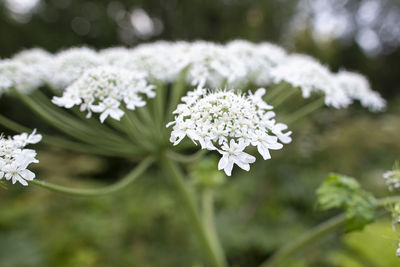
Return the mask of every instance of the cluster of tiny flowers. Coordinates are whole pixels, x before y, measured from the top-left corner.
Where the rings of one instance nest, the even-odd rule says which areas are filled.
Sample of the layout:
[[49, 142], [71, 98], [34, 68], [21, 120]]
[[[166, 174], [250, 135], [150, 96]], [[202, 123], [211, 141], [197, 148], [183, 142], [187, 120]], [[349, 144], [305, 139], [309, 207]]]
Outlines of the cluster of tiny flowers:
[[186, 81], [189, 85], [213, 88], [241, 88], [254, 85], [261, 87], [273, 86], [278, 83], [285, 82], [302, 90], [302, 95], [306, 98], [315, 93], [324, 94], [326, 105], [338, 108], [346, 107], [355, 100], [360, 101], [362, 105], [373, 111], [380, 111], [384, 109], [385, 102], [378, 93], [372, 91], [368, 82], [364, 77], [358, 74], [343, 71], [337, 74], [333, 73], [315, 59], [308, 56], [296, 54], [289, 54], [282, 48], [276, 45], [268, 43], [253, 43], [241, 40], [236, 40], [225, 44], [218, 44], [204, 41], [188, 42], [171, 42], [161, 41], [142, 45], [132, 48], [117, 47], [96, 51], [85, 47], [68, 49], [53, 55], [39, 49], [28, 50], [18, 54], [11, 59], [0, 60], [0, 94], [12, 87], [27, 93], [45, 84], [62, 91], [78, 79], [89, 69], [99, 67], [115, 67], [137, 72], [145, 72], [148, 82], [174, 83], [184, 72]]
[[38, 163], [35, 150], [29, 149], [24, 148], [26, 145], [39, 143], [42, 137], [34, 131], [29, 135], [25, 133], [6, 138], [0, 135], [0, 180], [4, 178], [7, 180], [11, 180], [14, 185], [17, 182], [21, 183], [22, 185], [27, 186], [29, 181], [33, 180], [35, 177], [34, 173], [27, 169], [31, 163]]
[[254, 94], [250, 92], [246, 95], [240, 94], [233, 91], [208, 91], [200, 86], [197, 89], [189, 93], [182, 98], [182, 102], [173, 113], [176, 114], [174, 121], [170, 122], [167, 127], [173, 125], [173, 129], [171, 133], [170, 140], [174, 145], [178, 145], [182, 140], [186, 136], [192, 140], [195, 144], [199, 143], [202, 149], [215, 150], [219, 152], [222, 156], [218, 165], [218, 169], [223, 169], [228, 176], [230, 176], [234, 164], [247, 171], [251, 168], [249, 164], [255, 162], [255, 157], [243, 151], [249, 146], [254, 146], [265, 160], [271, 158], [269, 150], [278, 150], [283, 147], [282, 143], [286, 144], [291, 142], [291, 132], [282, 132], [287, 129], [287, 125], [274, 121], [275, 113], [271, 110], [273, 107], [264, 102], [262, 97], [266, 92], [264, 88], [258, 89]]
[[12, 88], [18, 88], [22, 92], [27, 94], [31, 92], [41, 85], [41, 80], [35, 73], [33, 68], [28, 67], [22, 63], [18, 61], [14, 60], [2, 60], [0, 63], [0, 97], [4, 93], [9, 91]]
[[386, 171], [383, 175], [383, 177], [385, 181], [386, 186], [388, 187], [389, 191], [394, 191], [400, 189], [400, 170], [393, 170], [391, 171]]
[[335, 82], [338, 87], [346, 92], [352, 99], [359, 100], [362, 106], [367, 107], [369, 110], [374, 112], [383, 110], [386, 106], [386, 101], [376, 92], [371, 89], [368, 80], [362, 75], [357, 73], [345, 71], [340, 71], [336, 76]]
[[93, 50], [87, 48], [81, 47], [83, 48], [74, 48], [68, 49], [59, 53], [55, 55], [53, 59], [49, 65], [49, 69], [48, 84], [54, 88], [59, 90], [63, 90], [69, 85], [76, 80], [81, 77], [85, 71], [91, 68], [97, 67], [105, 64], [104, 60]]
[[147, 74], [109, 66], [93, 68], [88, 70], [77, 80], [65, 89], [63, 96], [53, 98], [53, 104], [67, 108], [71, 108], [74, 106], [80, 106], [80, 111], [86, 111], [89, 117], [94, 113], [100, 113], [100, 121], [103, 123], [108, 116], [119, 121], [124, 114], [121, 105], [122, 101], [125, 105], [126, 109], [133, 110], [137, 107], [143, 107], [146, 103], [142, 96], [146, 96], [151, 98], [155, 96], [152, 85], [148, 84], [145, 78]]
[[276, 45], [268, 43], [263, 43], [257, 44], [242, 40], [236, 40], [227, 44], [227, 48], [230, 53], [236, 55], [240, 62], [244, 65], [246, 72], [245, 78], [248, 80], [244, 81], [250, 84], [253, 83], [258, 86], [265, 86], [270, 84], [274, 81], [271, 73], [272, 69], [279, 65], [287, 56], [286, 51], [282, 48]]
[[328, 68], [327, 68], [311, 57], [299, 54], [295, 54], [289, 56], [284, 59], [283, 63], [272, 70], [272, 76], [274, 77], [274, 81], [278, 83], [283, 81], [290, 84], [295, 87], [301, 87], [303, 98], [308, 98], [313, 93], [321, 93], [325, 94], [325, 104], [328, 106], [332, 106], [336, 108], [340, 108], [347, 107], [352, 101], [351, 97], [343, 90], [335, 86], [334, 77]]

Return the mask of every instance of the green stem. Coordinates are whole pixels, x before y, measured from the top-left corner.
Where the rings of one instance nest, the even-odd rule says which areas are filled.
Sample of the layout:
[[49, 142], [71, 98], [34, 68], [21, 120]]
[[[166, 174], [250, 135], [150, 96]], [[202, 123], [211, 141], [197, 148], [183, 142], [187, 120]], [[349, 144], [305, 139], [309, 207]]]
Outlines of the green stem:
[[282, 94], [273, 99], [270, 103], [274, 108], [275, 109], [287, 100], [293, 96], [300, 91], [299, 90], [299, 89], [295, 87], [291, 87], [289, 88], [285, 88], [284, 92], [282, 92]]
[[[140, 154], [129, 152], [130, 153], [120, 152], [115, 152], [109, 151], [93, 146], [82, 143], [67, 140], [63, 138], [51, 136], [41, 133], [43, 139], [41, 142], [45, 144], [50, 145], [77, 152], [81, 152], [99, 155], [108, 156], [125, 156], [127, 157], [136, 156]], [[28, 133], [32, 132], [32, 130], [11, 120], [7, 118], [0, 114], [0, 125], [1, 125], [15, 132], [20, 133], [26, 132]]]
[[124, 149], [128, 146], [132, 146], [132, 144], [127, 142], [123, 137], [117, 135], [112, 131], [106, 131], [102, 128], [98, 127], [89, 126], [87, 122], [83, 122], [62, 109], [56, 106], [49, 101], [46, 96], [37, 91], [35, 96], [31, 96], [32, 103], [36, 104], [37, 108], [41, 109], [46, 112], [49, 117], [53, 117], [56, 121], [60, 121], [67, 126], [70, 131], [74, 129], [77, 132], [96, 140], [98, 142], [95, 144], [102, 143], [106, 146], [114, 148], [117, 147]]
[[[325, 236], [327, 234], [335, 230], [339, 227], [345, 224], [346, 220], [346, 215], [347, 214], [343, 213], [332, 218], [318, 225], [292, 241], [291, 241], [285, 246], [279, 250], [271, 257], [262, 263], [259, 267], [271, 267], [278, 266], [294, 254], [310, 244], [314, 241]], [[400, 202], [400, 196], [393, 196], [395, 197], [390, 197], [379, 199], [375, 202], [375, 207], [378, 208], [386, 206], [396, 202]]]
[[316, 100], [307, 104], [296, 111], [292, 114], [286, 119], [285, 118], [285, 123], [289, 125], [301, 119], [310, 114], [316, 110], [324, 106], [325, 102], [325, 97], [323, 96]]
[[115, 143], [115, 142], [125, 144], [123, 137], [115, 134], [115, 132], [108, 128], [97, 120], [92, 119], [94, 118], [88, 119], [83, 113], [83, 112], [76, 108], [72, 108], [72, 112], [79, 116], [79, 120], [64, 109], [57, 106], [52, 103], [48, 97], [38, 90], [30, 97], [33, 99], [43, 107], [47, 108], [49, 112], [55, 116], [79, 129], [84, 129], [89, 134], [94, 134], [98, 136], [100, 135], [104, 138], [108, 138]]
[[189, 68], [187, 66], [185, 69], [181, 71], [178, 78], [173, 84], [171, 87], [171, 93], [168, 104], [168, 107], [167, 122], [173, 120], [173, 111], [176, 109], [179, 102], [185, 91], [186, 81], [187, 72]]
[[113, 193], [118, 191], [124, 188], [134, 181], [148, 169], [154, 161], [154, 158], [149, 157], [144, 160], [130, 172], [124, 177], [117, 182], [109, 186], [97, 189], [77, 189], [48, 183], [44, 181], [36, 180], [29, 181], [29, 183], [48, 189], [48, 190], [68, 195], [86, 197], [91, 197], [105, 195]]
[[346, 222], [346, 214], [341, 214], [334, 217], [324, 222], [292, 241], [289, 241], [288, 245], [285, 246], [277, 252], [270, 258], [259, 266], [262, 267], [266, 267], [279, 266], [283, 261], [287, 259], [293, 254], [297, 252], [314, 241], [324, 236], [337, 228], [342, 225]]
[[91, 144], [98, 144], [97, 140], [91, 136], [89, 136], [80, 129], [75, 129], [70, 125], [66, 125], [65, 122], [53, 117], [52, 114], [45, 110], [35, 102], [29, 97], [21, 93], [16, 90], [14, 90], [17, 96], [33, 111], [40, 116], [49, 123], [56, 128], [73, 137], [84, 142]]
[[202, 214], [204, 227], [205, 227], [214, 248], [214, 249], [225, 266], [227, 266], [227, 263], [224, 255], [225, 255], [220, 241], [218, 235], [215, 223], [214, 200], [214, 193], [212, 189], [208, 188], [204, 188], [202, 192], [202, 208], [203, 213]]
[[190, 163], [196, 161], [197, 161], [203, 157], [208, 151], [206, 150], [200, 150], [190, 155], [186, 155], [172, 151], [173, 150], [171, 150], [167, 152], [168, 157], [175, 160], [176, 161], [182, 163]]
[[194, 192], [189, 188], [187, 183], [184, 181], [184, 177], [176, 163], [172, 160], [166, 155], [162, 153], [161, 158], [161, 162], [163, 169], [167, 172], [175, 186], [180, 197], [183, 205], [191, 221], [190, 225], [192, 225], [195, 232], [203, 248], [205, 256], [207, 257], [211, 266], [216, 267], [226, 267], [225, 261], [219, 258], [218, 254], [215, 250], [200, 217], [195, 201], [194, 196]]
[[282, 92], [282, 91], [286, 89], [288, 85], [286, 83], [282, 82], [281, 83], [269, 89], [267, 89], [266, 94], [264, 98], [269, 105], [269, 102]]
[[156, 95], [154, 99], [153, 98], [151, 102], [153, 110], [153, 116], [155, 124], [155, 126], [153, 130], [155, 132], [156, 140], [163, 140], [165, 124], [165, 104], [166, 86], [160, 81], [156, 81], [155, 84], [156, 88], [155, 89]]

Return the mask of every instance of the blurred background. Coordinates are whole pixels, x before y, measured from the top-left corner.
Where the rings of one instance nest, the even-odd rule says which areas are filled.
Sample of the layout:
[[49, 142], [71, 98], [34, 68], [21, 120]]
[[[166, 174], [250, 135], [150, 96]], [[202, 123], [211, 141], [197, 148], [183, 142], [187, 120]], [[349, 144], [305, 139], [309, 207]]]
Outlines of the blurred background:
[[[356, 104], [346, 110], [322, 109], [297, 125], [292, 125], [294, 141], [282, 151], [274, 151], [272, 161], [257, 161], [250, 174], [240, 171], [219, 189], [217, 200], [217, 224], [231, 266], [256, 266], [269, 256], [278, 248], [311, 227], [332, 216], [336, 212], [318, 212], [315, 207], [315, 190], [329, 172], [333, 171], [356, 177], [364, 187], [378, 196], [388, 195], [381, 177], [400, 157], [400, 2], [395, 0], [168, 0], [117, 1], [47, 0], [0, 0], [0, 58], [6, 58], [23, 49], [38, 47], [54, 52], [73, 46], [89, 46], [95, 48], [115, 46], [134, 46], [141, 43], [159, 40], [207, 40], [217, 42], [244, 39], [256, 42], [267, 41], [281, 45], [291, 52], [306, 53], [315, 57], [335, 71], [344, 68], [362, 73], [368, 77], [374, 89], [380, 92], [388, 101], [387, 111], [380, 114], [371, 114]], [[180, 213], [179, 203], [168, 180], [157, 169], [135, 182], [133, 186], [116, 195], [92, 199], [74, 198], [58, 195], [32, 186], [27, 189], [13, 186], [6, 190], [0, 189], [0, 267], [55, 266], [59, 267], [92, 266], [100, 267], [117, 266], [200, 266], [197, 242], [186, 228], [186, 216]], [[339, 232], [323, 239], [299, 253], [284, 266], [294, 267], [311, 266], [381, 267], [400, 266], [400, 261], [395, 255], [399, 237], [392, 232], [390, 218], [384, 217], [361, 232], [343, 235]], [[40, 165], [36, 169], [39, 178], [70, 186], [99, 186], [112, 182], [126, 171], [126, 161], [77, 154], [43, 146], [39, 152]], [[0, 112], [39, 129], [47, 127], [10, 99], [3, 96], [0, 100]]]

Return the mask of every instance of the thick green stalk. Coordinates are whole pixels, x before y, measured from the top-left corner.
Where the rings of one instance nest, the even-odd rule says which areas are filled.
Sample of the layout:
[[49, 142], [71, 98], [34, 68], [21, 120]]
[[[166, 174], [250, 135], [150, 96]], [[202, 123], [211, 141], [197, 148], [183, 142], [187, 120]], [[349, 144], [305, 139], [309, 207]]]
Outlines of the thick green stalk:
[[[314, 241], [325, 236], [339, 227], [345, 224], [346, 220], [346, 215], [347, 214], [343, 213], [324, 222], [311, 229], [302, 235], [291, 241], [287, 245], [280, 249], [271, 257], [262, 263], [259, 267], [274, 267], [278, 266], [294, 254], [310, 244]], [[379, 199], [375, 202], [375, 207], [378, 208], [395, 203], [396, 202], [400, 202], [400, 196], [393, 196], [395, 197], [390, 197]]]
[[179, 195], [181, 199], [183, 206], [187, 213], [187, 214], [191, 221], [190, 225], [191, 225], [201, 244], [205, 255], [208, 259], [211, 266], [216, 267], [226, 267], [225, 260], [220, 258], [218, 253], [215, 250], [211, 240], [203, 224], [195, 202], [194, 196], [194, 192], [189, 188], [187, 183], [184, 180], [184, 178], [176, 163], [172, 160], [166, 155], [162, 153], [161, 158], [161, 162], [163, 169], [167, 172], [176, 188]]
[[124, 177], [117, 182], [111, 185], [102, 188], [94, 189], [79, 189], [66, 187], [45, 182], [46, 181], [35, 180], [29, 181], [29, 183], [48, 189], [48, 190], [68, 195], [86, 197], [92, 197], [110, 194], [119, 191], [127, 186], [135, 180], [141, 175], [154, 163], [154, 158], [149, 157], [144, 160], [130, 172]]
[[215, 223], [214, 200], [214, 193], [213, 189], [209, 188], [204, 188], [202, 192], [202, 210], [203, 224], [206, 229], [215, 251], [220, 259], [223, 260], [225, 265], [227, 265], [225, 258], [223, 248], [219, 239]]

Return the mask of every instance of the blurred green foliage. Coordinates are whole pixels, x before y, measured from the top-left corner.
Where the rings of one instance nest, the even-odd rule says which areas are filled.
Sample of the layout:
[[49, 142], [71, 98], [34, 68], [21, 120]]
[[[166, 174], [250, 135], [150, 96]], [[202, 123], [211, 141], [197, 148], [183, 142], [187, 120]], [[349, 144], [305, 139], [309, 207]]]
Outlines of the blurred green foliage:
[[[242, 37], [256, 42], [264, 40], [281, 43], [289, 50], [313, 55], [335, 70], [343, 66], [367, 75], [376, 90], [382, 92], [389, 101], [388, 112], [373, 115], [355, 105], [347, 110], [323, 109], [302, 122], [292, 126], [294, 142], [283, 151], [274, 151], [272, 160], [266, 161], [258, 160], [249, 173], [239, 170], [216, 190], [217, 226], [231, 266], [257, 266], [278, 248], [313, 226], [335, 214], [332, 210], [320, 214], [315, 208], [315, 190], [329, 172], [337, 172], [355, 177], [364, 188], [378, 196], [388, 195], [381, 176], [400, 156], [400, 112], [399, 85], [400, 49], [369, 59], [354, 42], [345, 46], [334, 40], [321, 45], [314, 41], [310, 32], [305, 31], [287, 40], [287, 23], [294, 14], [296, 1], [232, 1], [191, 0], [111, 1], [46, 0], [38, 12], [33, 15], [29, 23], [19, 23], [7, 17], [4, 5], [0, 5], [0, 31], [2, 38], [0, 45], [0, 57], [7, 57], [22, 49], [37, 46], [53, 51], [70, 46], [87, 45], [98, 48], [126, 44], [121, 41], [118, 22], [109, 15], [111, 3], [120, 3], [124, 9], [143, 8], [152, 16], [159, 18], [164, 25], [161, 33], [146, 40], [135, 38], [129, 41], [131, 45], [159, 39], [176, 40], [204, 39], [220, 42]], [[200, 266], [198, 244], [187, 228], [187, 219], [169, 182], [156, 168], [117, 195], [90, 199], [65, 197], [32, 186], [28, 188], [9, 186], [7, 190], [0, 188], [0, 266], [13, 267], [137, 266]], [[298, 253], [285, 267], [359, 267], [390, 267], [400, 264], [395, 256], [397, 237], [392, 233], [389, 221], [379, 220], [362, 231], [343, 236], [344, 232], [329, 236]], [[99, 158], [42, 147], [38, 156], [41, 162], [35, 170], [40, 178], [54, 183], [78, 187], [94, 187], [113, 182], [129, 169], [128, 162], [119, 159]], [[43, 124], [12, 99], [1, 97], [0, 112], [30, 127], [40, 127], [47, 130]], [[91, 34], [79, 35], [71, 29], [71, 21], [76, 17], [86, 18], [92, 25]], [[204, 175], [215, 162], [201, 162], [195, 176], [204, 183], [219, 181], [218, 177], [209, 182]]]

